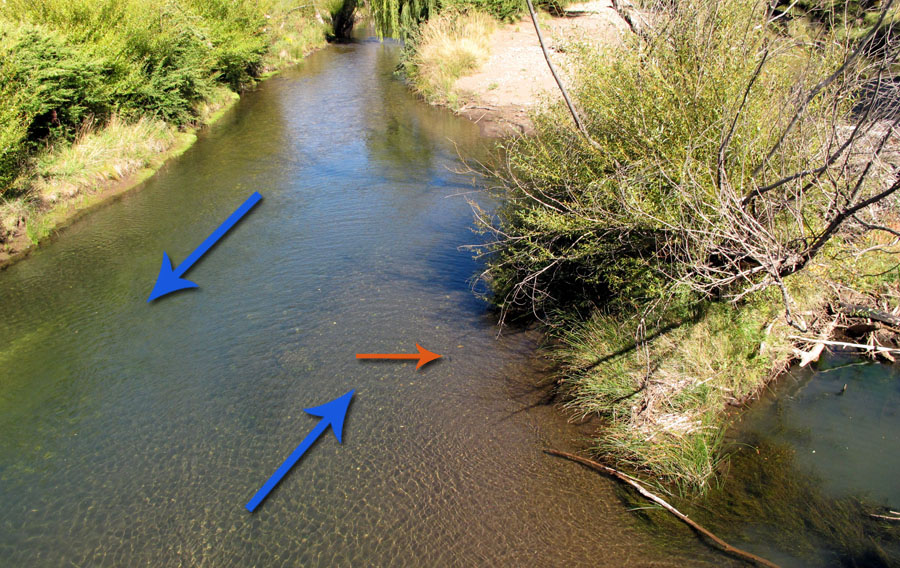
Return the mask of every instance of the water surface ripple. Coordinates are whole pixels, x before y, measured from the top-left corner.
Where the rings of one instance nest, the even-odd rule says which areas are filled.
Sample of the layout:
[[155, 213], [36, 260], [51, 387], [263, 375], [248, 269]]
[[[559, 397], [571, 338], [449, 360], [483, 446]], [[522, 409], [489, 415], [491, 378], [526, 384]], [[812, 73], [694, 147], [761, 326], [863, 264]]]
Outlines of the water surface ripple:
[[[329, 47], [248, 95], [189, 150], [139, 189], [84, 217], [51, 243], [0, 275], [0, 566], [300, 566], [391, 565], [452, 566], [677, 565], [727, 562], [678, 528], [663, 534], [648, 532], [624, 506], [613, 483], [583, 468], [541, 454], [544, 447], [571, 449], [582, 441], [552, 406], [532, 406], [534, 336], [514, 331], [496, 341], [494, 322], [466, 283], [479, 266], [459, 245], [473, 242], [468, 194], [474, 175], [462, 173], [458, 153], [479, 156], [478, 127], [417, 101], [394, 75], [397, 46], [363, 42]], [[324, 402], [356, 388], [341, 447], [328, 433], [251, 516], [243, 505], [317, 422], [301, 410]], [[201, 287], [146, 304], [164, 250], [180, 262], [254, 190], [264, 200], [187, 275]], [[416, 342], [446, 357], [416, 373], [412, 363], [359, 362], [354, 353], [410, 351]]]

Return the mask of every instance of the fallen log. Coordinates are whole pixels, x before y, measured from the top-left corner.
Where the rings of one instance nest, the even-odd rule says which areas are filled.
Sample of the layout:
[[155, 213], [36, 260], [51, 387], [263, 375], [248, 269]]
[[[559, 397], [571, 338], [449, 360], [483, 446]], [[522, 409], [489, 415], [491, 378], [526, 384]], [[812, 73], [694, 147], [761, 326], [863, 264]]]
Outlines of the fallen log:
[[833, 346], [854, 348], [888, 354], [893, 353], [900, 353], [900, 349], [872, 345], [851, 343], [836, 341], [829, 341], [820, 339], [791, 335], [789, 339], [795, 339], [804, 341], [808, 343], [817, 344], [821, 344], [829, 346]]
[[896, 522], [900, 522], [900, 516], [896, 517], [890, 516], [871, 513], [869, 515], [870, 517], [879, 519], [884, 520], [892, 521]]
[[842, 314], [849, 316], [865, 318], [884, 323], [900, 328], [900, 318], [884, 311], [871, 308], [863, 305], [853, 304], [838, 301], [837, 306]]
[[571, 460], [611, 476], [631, 486], [647, 499], [661, 506], [694, 530], [713, 541], [719, 548], [728, 553], [757, 564], [771, 568], [779, 568], [777, 564], [751, 553], [735, 547], [729, 544], [682, 513], [664, 500], [643, 487], [636, 479], [615, 469], [586, 458], [572, 454], [551, 449], [545, 449], [545, 453]]

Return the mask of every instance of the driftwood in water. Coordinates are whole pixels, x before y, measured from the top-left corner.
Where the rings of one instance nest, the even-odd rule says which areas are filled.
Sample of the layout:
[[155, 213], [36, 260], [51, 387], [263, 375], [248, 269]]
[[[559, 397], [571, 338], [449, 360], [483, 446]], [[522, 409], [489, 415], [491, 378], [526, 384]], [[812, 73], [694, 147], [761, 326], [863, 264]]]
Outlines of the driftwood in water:
[[[869, 516], [875, 518], [882, 520], [886, 520], [896, 522], [900, 522], [900, 516], [892, 516], [870, 513]], [[890, 510], [890, 513], [900, 515], [900, 514]]]
[[[824, 343], [818, 343], [808, 352], [799, 352], [800, 358], [800, 367], [805, 367], [810, 363], [818, 360], [825, 347]], [[821, 334], [822, 339], [830, 337], [837, 323], [837, 318], [825, 327]]]
[[807, 352], [799, 351], [798, 349], [797, 353], [800, 357], [799, 367], [806, 367], [810, 363], [818, 360], [826, 345], [819, 343]]
[[820, 339], [792, 335], [788, 338], [805, 341], [806, 343], [819, 344], [830, 346], [846, 347], [860, 349], [868, 351], [873, 351], [886, 354], [895, 354], [900, 353], [900, 349], [884, 347], [875, 345], [860, 344], [836, 341], [828, 341]]
[[900, 327], [900, 318], [884, 311], [875, 309], [862, 305], [853, 304], [842, 302], [838, 302], [838, 307], [842, 313], [848, 316], [855, 317], [865, 318], [884, 323], [896, 327]]
[[631, 486], [647, 499], [661, 506], [693, 529], [711, 540], [724, 551], [763, 566], [771, 568], [778, 568], [777, 564], [746, 551], [734, 547], [686, 516], [664, 500], [643, 487], [637, 480], [615, 469], [586, 458], [557, 450], [547, 449], [546, 453], [571, 460], [611, 476]]

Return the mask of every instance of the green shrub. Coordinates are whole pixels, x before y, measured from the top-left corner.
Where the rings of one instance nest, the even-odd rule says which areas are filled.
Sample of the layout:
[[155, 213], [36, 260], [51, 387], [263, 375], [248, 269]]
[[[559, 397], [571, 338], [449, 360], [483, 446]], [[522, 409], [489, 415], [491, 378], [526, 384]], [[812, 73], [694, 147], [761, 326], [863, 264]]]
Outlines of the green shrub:
[[[52, 135], [71, 135], [86, 117], [93, 114], [102, 114], [108, 110], [110, 101], [103, 84], [104, 76], [110, 70], [103, 60], [92, 56], [87, 50], [70, 47], [64, 35], [42, 26], [25, 25], [14, 27], [3, 25], [0, 29], [0, 51], [4, 55], [6, 80], [17, 84], [27, 92], [16, 98], [17, 105], [7, 100], [3, 106], [17, 115], [31, 117], [28, 126], [28, 137], [33, 140]], [[10, 110], [14, 105], [19, 107], [17, 111]]]
[[[527, 12], [526, 0], [374, 0], [371, 5], [377, 31], [383, 35], [393, 36], [405, 40], [415, 35], [416, 28], [423, 22], [435, 16], [439, 13], [464, 14], [476, 12], [487, 14], [503, 22], [513, 22]], [[570, 0], [532, 0], [535, 7], [558, 12], [568, 4]]]
[[281, 0], [4, 0], [0, 12], [0, 196], [6, 195], [29, 155], [49, 142], [72, 139], [86, 120], [98, 127], [115, 114], [133, 122], [145, 116], [181, 126], [198, 121], [199, 110], [222, 83], [236, 92], [253, 85], [267, 62], [281, 65], [291, 63], [324, 39], [324, 26], [313, 21], [314, 7], [300, 13], [293, 2]]
[[441, 9], [459, 12], [480, 12], [489, 14], [502, 21], [512, 21], [518, 18], [526, 9], [525, 0], [441, 0]]
[[[741, 197], [773, 180], [822, 165], [832, 130], [853, 116], [855, 70], [850, 70], [811, 100], [796, 128], [789, 130], [774, 160], [766, 157], [790, 122], [799, 99], [840, 64], [847, 51], [846, 44], [827, 40], [829, 32], [818, 42], [800, 42], [766, 27], [764, 2], [680, 0], [678, 12], [666, 16], [665, 29], [648, 40], [635, 37], [625, 49], [572, 46], [571, 85], [593, 145], [572, 127], [568, 111], [560, 104], [535, 119], [537, 134], [507, 143], [506, 166], [497, 173], [505, 180], [504, 203], [495, 222], [484, 227], [499, 240], [489, 246], [490, 282], [501, 307], [530, 313], [556, 307], [587, 309], [599, 304], [608, 309], [631, 311], [657, 299], [671, 297], [672, 285], [704, 286], [712, 269], [738, 270], [768, 261], [760, 250], [787, 255], [813, 241], [829, 214], [830, 183], [799, 177], [765, 196], [773, 201], [754, 209], [740, 205]], [[793, 192], [802, 192], [802, 214], [790, 205]], [[737, 278], [737, 284], [750, 286], [759, 280]], [[723, 250], [735, 255], [716, 265]], [[834, 176], [847, 174], [834, 162]], [[706, 274], [695, 272], [696, 266], [710, 267]], [[750, 232], [737, 236], [740, 223]], [[766, 265], [754, 275], [765, 275]]]
[[114, 85], [120, 108], [126, 114], [147, 114], [178, 124], [188, 123], [194, 116], [193, 107], [211, 93], [214, 80], [211, 75], [212, 61], [208, 33], [199, 17], [184, 10], [168, 7], [143, 22], [129, 21], [128, 34], [109, 46], [123, 63], [117, 70]]
[[6, 187], [14, 181], [18, 174], [26, 152], [28, 129], [32, 119], [27, 109], [34, 106], [27, 101], [28, 94], [16, 77], [15, 71], [9, 59], [3, 58], [0, 62], [0, 101], [4, 101], [0, 105], [0, 188]]

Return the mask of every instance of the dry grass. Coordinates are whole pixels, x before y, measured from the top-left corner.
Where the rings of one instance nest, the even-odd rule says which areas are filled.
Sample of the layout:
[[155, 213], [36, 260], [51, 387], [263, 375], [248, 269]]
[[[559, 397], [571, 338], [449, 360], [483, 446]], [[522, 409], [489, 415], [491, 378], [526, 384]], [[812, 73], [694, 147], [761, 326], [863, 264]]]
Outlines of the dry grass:
[[490, 38], [497, 25], [493, 18], [485, 14], [477, 12], [455, 14], [444, 14], [427, 22], [422, 28], [415, 45], [415, 52], [406, 62], [406, 70], [416, 90], [425, 96], [429, 102], [447, 104], [453, 107], [457, 105], [458, 95], [453, 88], [456, 80], [467, 72], [478, 68], [490, 55]]
[[4, 243], [9, 237], [24, 228], [29, 212], [28, 204], [24, 198], [18, 197], [17, 198], [5, 199], [0, 203], [0, 244]]
[[18, 182], [23, 189], [17, 197], [4, 200], [0, 205], [0, 243], [6, 243], [24, 228], [31, 241], [35, 243], [48, 234], [55, 224], [61, 221], [59, 209], [100, 191], [110, 182], [121, 180], [152, 164], [174, 146], [178, 136], [178, 130], [162, 121], [144, 118], [130, 123], [114, 115], [103, 127], [96, 128], [89, 124], [84, 127], [72, 144], [64, 143], [48, 149], [34, 158], [29, 175]]

